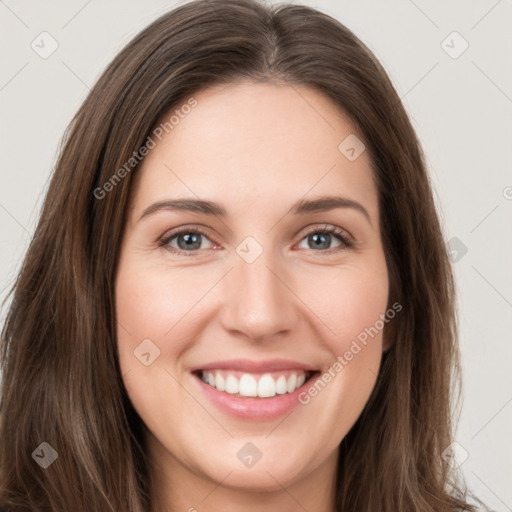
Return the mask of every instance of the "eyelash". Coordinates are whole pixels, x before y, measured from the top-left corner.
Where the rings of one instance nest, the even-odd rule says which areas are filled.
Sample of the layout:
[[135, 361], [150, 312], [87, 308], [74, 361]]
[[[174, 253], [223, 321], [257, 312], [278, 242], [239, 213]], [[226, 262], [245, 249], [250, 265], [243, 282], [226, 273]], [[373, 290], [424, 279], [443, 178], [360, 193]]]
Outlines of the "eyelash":
[[[204, 236], [209, 239], [209, 234], [205, 231], [198, 227], [190, 228], [185, 227], [172, 232], [166, 236], [162, 237], [158, 242], [159, 246], [173, 254], [188, 256], [197, 256], [197, 252], [201, 250], [186, 251], [178, 250], [168, 245], [171, 240], [182, 234], [199, 234]], [[303, 236], [300, 241], [313, 234], [330, 234], [335, 236], [342, 243], [341, 247], [313, 252], [321, 252], [329, 254], [348, 249], [353, 247], [353, 242], [346, 236], [344, 231], [334, 226], [325, 225], [321, 227], [316, 227]]]

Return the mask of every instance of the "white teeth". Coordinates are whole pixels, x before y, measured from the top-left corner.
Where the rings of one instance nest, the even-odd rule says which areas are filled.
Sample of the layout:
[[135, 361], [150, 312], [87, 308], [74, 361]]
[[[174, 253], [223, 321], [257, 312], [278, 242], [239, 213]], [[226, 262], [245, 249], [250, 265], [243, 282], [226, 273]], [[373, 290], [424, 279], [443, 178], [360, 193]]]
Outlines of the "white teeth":
[[287, 392], [289, 393], [293, 392], [296, 388], [297, 378], [295, 374], [292, 374], [289, 378], [287, 382]]
[[216, 373], [215, 379], [216, 381], [214, 385], [219, 391], [225, 391], [226, 387], [225, 380], [219, 373]]
[[228, 375], [228, 376], [226, 380], [225, 391], [228, 393], [233, 394], [237, 394], [239, 391], [239, 382], [237, 378], [232, 375]]
[[285, 376], [281, 376], [277, 379], [276, 384], [276, 393], [279, 394], [285, 394], [287, 391], [287, 382]]
[[276, 392], [276, 387], [275, 382], [271, 375], [265, 373], [261, 378], [258, 383], [258, 397], [271, 397], [275, 396]]
[[300, 371], [289, 374], [288, 378], [284, 375], [279, 375], [276, 380], [270, 373], [260, 375], [256, 375], [245, 373], [239, 378], [232, 374], [230, 374], [228, 370], [224, 371], [224, 376], [218, 371], [203, 371], [200, 378], [206, 383], [220, 391], [224, 391], [230, 394], [237, 394], [243, 397], [255, 397], [268, 398], [293, 392], [305, 383], [307, 376], [306, 372]]
[[241, 378], [239, 384], [239, 394], [242, 396], [253, 397], [258, 396], [258, 386], [257, 382], [255, 378], [248, 374], [244, 374]]

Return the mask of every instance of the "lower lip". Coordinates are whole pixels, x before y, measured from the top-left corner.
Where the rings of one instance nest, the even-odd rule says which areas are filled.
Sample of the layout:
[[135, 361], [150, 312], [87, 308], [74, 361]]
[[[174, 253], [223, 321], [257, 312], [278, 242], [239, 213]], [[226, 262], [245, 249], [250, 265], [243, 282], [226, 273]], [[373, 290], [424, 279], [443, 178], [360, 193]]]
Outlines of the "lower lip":
[[291, 412], [296, 406], [300, 404], [298, 397], [309, 384], [309, 382], [315, 375], [314, 373], [302, 386], [291, 393], [287, 393], [269, 398], [239, 397], [225, 392], [219, 391], [214, 387], [207, 384], [198, 376], [194, 374], [194, 379], [197, 381], [207, 398], [222, 411], [234, 417], [251, 420], [270, 420], [278, 418]]

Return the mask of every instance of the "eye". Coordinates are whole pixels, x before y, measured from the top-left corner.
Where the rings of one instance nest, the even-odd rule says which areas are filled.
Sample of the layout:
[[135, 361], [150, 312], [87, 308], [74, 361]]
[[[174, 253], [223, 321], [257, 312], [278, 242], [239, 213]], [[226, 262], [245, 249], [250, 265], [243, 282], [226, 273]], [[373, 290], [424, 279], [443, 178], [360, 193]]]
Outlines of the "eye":
[[[319, 252], [325, 252], [330, 249], [343, 250], [352, 247], [352, 243], [345, 231], [335, 226], [325, 225], [321, 227], [317, 227], [309, 232], [301, 241], [301, 242], [305, 240], [307, 245], [306, 249], [311, 249], [315, 250], [320, 249], [324, 249]], [[333, 238], [339, 242], [338, 247], [330, 247]]]
[[[191, 228], [184, 227], [173, 231], [159, 241], [159, 245], [174, 254], [189, 256], [198, 256], [197, 252], [203, 249], [214, 248], [212, 247], [205, 247], [202, 243], [202, 237], [208, 240], [212, 243], [207, 232], [197, 227]], [[329, 249], [335, 249], [334, 252], [352, 247], [352, 242], [345, 231], [337, 227], [328, 225], [324, 225], [311, 230], [301, 241], [305, 240], [309, 246], [304, 248], [313, 250], [322, 249], [320, 252], [328, 252]], [[333, 239], [338, 241], [338, 246], [334, 247], [330, 247]]]
[[[202, 244], [202, 238], [205, 238], [209, 240], [207, 232], [195, 227], [193, 228], [182, 228], [172, 232], [163, 238], [158, 244], [171, 252], [171, 253], [189, 256], [197, 256], [196, 251], [206, 248]], [[172, 242], [176, 240], [177, 248]]]

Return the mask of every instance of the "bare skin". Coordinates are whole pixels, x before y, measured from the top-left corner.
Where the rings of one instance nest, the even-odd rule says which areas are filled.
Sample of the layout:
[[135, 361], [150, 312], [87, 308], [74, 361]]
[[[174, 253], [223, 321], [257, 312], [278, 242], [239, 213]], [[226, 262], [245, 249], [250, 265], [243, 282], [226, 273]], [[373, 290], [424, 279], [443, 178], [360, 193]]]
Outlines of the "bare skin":
[[[358, 134], [346, 115], [322, 94], [307, 87], [243, 82], [205, 90], [193, 96], [199, 103], [145, 158], [137, 172], [116, 278], [116, 306], [120, 365], [129, 397], [149, 430], [147, 450], [155, 468], [153, 494], [164, 510], [210, 512], [296, 511], [333, 512], [338, 446], [361, 413], [373, 389], [384, 347], [381, 331], [347, 361], [346, 355], [361, 332], [375, 324], [387, 308], [389, 281], [379, 227], [378, 198], [367, 150], [352, 162], [337, 148], [349, 134]], [[211, 362], [238, 359], [260, 362], [278, 358], [311, 366], [324, 376], [340, 356], [347, 362], [321, 390], [307, 395], [286, 414], [270, 419], [241, 418], [223, 411], [203, 391], [205, 385], [192, 370]], [[226, 209], [226, 217], [166, 208], [146, 210], [157, 202], [182, 198], [201, 199], [218, 203]], [[316, 199], [325, 196], [338, 196], [359, 204], [298, 214], [289, 211], [296, 201]], [[237, 454], [250, 441], [262, 457], [249, 468]], [[153, 359], [156, 346], [160, 353], [150, 365], [143, 364], [133, 353], [145, 338], [151, 340], [145, 359]], [[204, 230], [190, 250], [184, 238], [194, 236], [194, 226]], [[338, 227], [344, 239], [324, 231], [325, 227]], [[168, 238], [173, 230], [186, 226], [183, 234]], [[245, 256], [259, 254], [250, 264]], [[306, 392], [316, 380], [305, 383]]]

